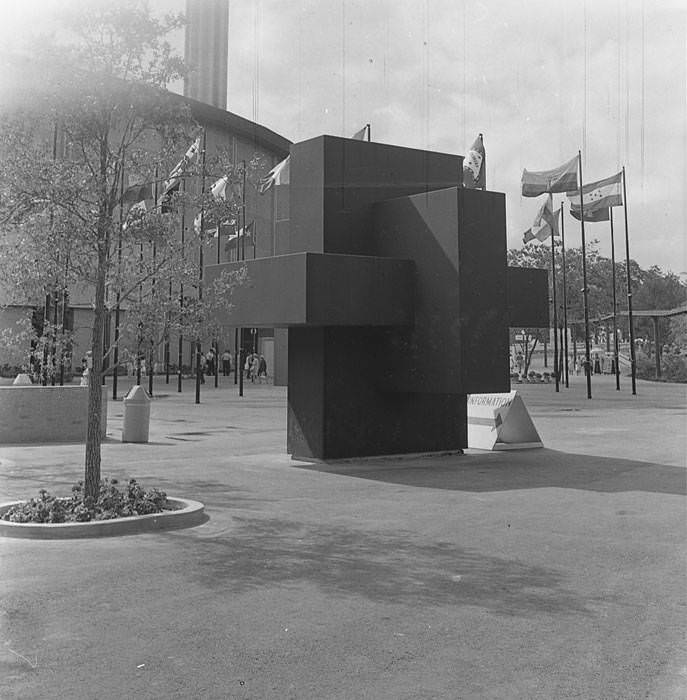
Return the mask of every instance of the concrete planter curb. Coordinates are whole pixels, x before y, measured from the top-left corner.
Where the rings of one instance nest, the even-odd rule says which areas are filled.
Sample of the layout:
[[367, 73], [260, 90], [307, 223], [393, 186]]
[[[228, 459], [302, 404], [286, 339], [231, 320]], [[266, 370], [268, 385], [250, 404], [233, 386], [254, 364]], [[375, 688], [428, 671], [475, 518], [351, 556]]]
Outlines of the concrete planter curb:
[[[54, 524], [32, 523], [15, 523], [0, 519], [0, 536], [31, 539], [69, 539], [129, 535], [157, 531], [192, 527], [205, 522], [204, 504], [192, 500], [168, 497], [167, 501], [177, 509], [153, 514], [98, 521], [58, 523]], [[9, 503], [0, 504], [0, 517], [13, 506], [25, 501], [17, 501]]]

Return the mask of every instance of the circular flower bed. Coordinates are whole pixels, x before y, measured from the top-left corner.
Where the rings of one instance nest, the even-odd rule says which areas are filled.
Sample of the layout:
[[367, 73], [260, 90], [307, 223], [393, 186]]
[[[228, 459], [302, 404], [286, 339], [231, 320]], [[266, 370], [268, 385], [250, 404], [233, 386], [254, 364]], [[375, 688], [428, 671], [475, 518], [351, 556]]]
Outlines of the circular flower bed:
[[126, 535], [168, 529], [176, 529], [196, 526], [207, 520], [202, 503], [185, 499], [169, 497], [159, 489], [144, 490], [134, 479], [130, 480], [125, 488], [120, 488], [116, 479], [105, 479], [101, 482], [97, 499], [88, 499], [84, 497], [82, 481], [73, 487], [71, 497], [63, 498], [52, 496], [45, 490], [40, 491], [38, 497], [28, 501], [0, 504], [0, 536], [37, 539], [58, 539]]
[[105, 478], [101, 481], [97, 499], [84, 497], [83, 480], [73, 486], [71, 498], [63, 498], [52, 496], [46, 489], [41, 489], [37, 498], [33, 498], [26, 502], [15, 504], [0, 516], [4, 520], [16, 523], [55, 523], [96, 521], [141, 515], [147, 515], [175, 509], [168, 501], [165, 493], [154, 488], [146, 492], [135, 479], [130, 479], [125, 490], [118, 489], [118, 480]]

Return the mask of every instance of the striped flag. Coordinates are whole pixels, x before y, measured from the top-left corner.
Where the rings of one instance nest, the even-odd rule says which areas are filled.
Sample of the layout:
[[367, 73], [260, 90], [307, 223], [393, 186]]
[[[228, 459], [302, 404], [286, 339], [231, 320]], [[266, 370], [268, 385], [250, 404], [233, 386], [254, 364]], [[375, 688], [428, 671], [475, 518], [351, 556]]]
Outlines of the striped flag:
[[521, 181], [522, 187], [522, 196], [529, 197], [535, 197], [547, 193], [564, 193], [577, 188], [578, 158], [576, 157], [556, 168], [546, 171], [533, 171], [523, 170]]
[[[594, 222], [609, 221], [610, 217], [610, 208], [604, 208], [588, 210], [586, 204], [584, 207], [584, 220], [587, 222]], [[570, 207], [570, 212], [571, 216], [579, 221], [581, 217], [579, 205], [578, 206], [571, 202]]]
[[[582, 199], [585, 220], [608, 220], [606, 219], [588, 219], [587, 214], [615, 206], [619, 206], [623, 205], [621, 186], [622, 171], [610, 177], [588, 184], [582, 186]], [[571, 204], [579, 214], [580, 204], [580, 199], [579, 190], [567, 192], [567, 196]]]

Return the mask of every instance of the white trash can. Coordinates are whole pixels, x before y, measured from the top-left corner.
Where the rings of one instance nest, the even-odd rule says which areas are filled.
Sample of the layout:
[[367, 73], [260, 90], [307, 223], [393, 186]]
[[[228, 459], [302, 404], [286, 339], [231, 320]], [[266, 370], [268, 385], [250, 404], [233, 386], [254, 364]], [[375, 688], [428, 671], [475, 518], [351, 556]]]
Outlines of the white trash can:
[[122, 442], [148, 443], [149, 435], [150, 409], [151, 399], [142, 385], [134, 385], [123, 399], [124, 411], [124, 417], [122, 435]]

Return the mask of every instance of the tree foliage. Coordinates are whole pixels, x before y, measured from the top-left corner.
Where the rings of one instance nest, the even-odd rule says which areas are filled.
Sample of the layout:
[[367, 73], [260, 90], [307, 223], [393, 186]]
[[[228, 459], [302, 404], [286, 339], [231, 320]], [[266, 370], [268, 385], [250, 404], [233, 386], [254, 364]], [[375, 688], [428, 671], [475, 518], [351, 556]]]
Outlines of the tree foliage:
[[[634, 260], [630, 260], [630, 271], [633, 299], [633, 310], [672, 309], [687, 301], [687, 287], [671, 272], [665, 273], [656, 265], [644, 271]], [[598, 251], [598, 241], [592, 240], [587, 246], [586, 257], [588, 300], [588, 311], [592, 332], [609, 322], [600, 320], [613, 314], [613, 268], [611, 259], [600, 255]], [[580, 336], [583, 332], [583, 276], [581, 248], [565, 248], [565, 276], [568, 323], [576, 326]], [[549, 298], [552, 299], [551, 249], [550, 240], [543, 244], [529, 244], [520, 249], [508, 250], [508, 265], [545, 269], [549, 270]], [[627, 317], [621, 314], [627, 310], [627, 290], [626, 261], [616, 255], [616, 306], [618, 313], [618, 326], [627, 338]], [[555, 249], [557, 313], [559, 325], [563, 320], [563, 251], [558, 241]], [[635, 334], [650, 337], [653, 332], [650, 319], [634, 317]], [[661, 335], [670, 338], [670, 324], [666, 321], [662, 326]]]
[[[207, 328], [213, 304], [227, 303], [233, 286], [241, 282], [241, 274], [228, 278], [203, 294], [199, 258], [211, 239], [206, 227], [186, 226], [184, 238], [179, 235], [182, 217], [188, 223], [200, 209], [210, 221], [238, 220], [237, 185], [245, 174], [221, 153], [210, 159], [203, 154], [183, 166], [179, 187], [160, 202], [172, 170], [192, 141], [202, 134], [183, 102], [164, 90], [167, 83], [184, 75], [182, 61], [173, 54], [165, 37], [183, 21], [178, 15], [155, 19], [142, 1], [86, 2], [65, 18], [69, 41], [45, 45], [30, 63], [18, 61], [17, 82], [6, 90], [0, 121], [0, 153], [4, 162], [0, 182], [0, 259], [3, 271], [2, 288], [5, 301], [41, 305], [46, 298], [79, 293], [91, 300], [93, 312], [91, 335], [92, 362], [85, 467], [85, 491], [94, 497], [100, 482], [101, 375], [115, 348], [104, 346], [104, 328], [109, 313], [117, 306], [126, 309], [127, 330], [119, 341], [152, 344], [176, 331], [199, 338]], [[216, 198], [194, 182], [225, 176], [229, 184], [224, 198]], [[129, 197], [131, 184], [149, 185], [148, 206], [144, 209]], [[56, 340], [58, 332], [46, 319], [44, 337]]]

